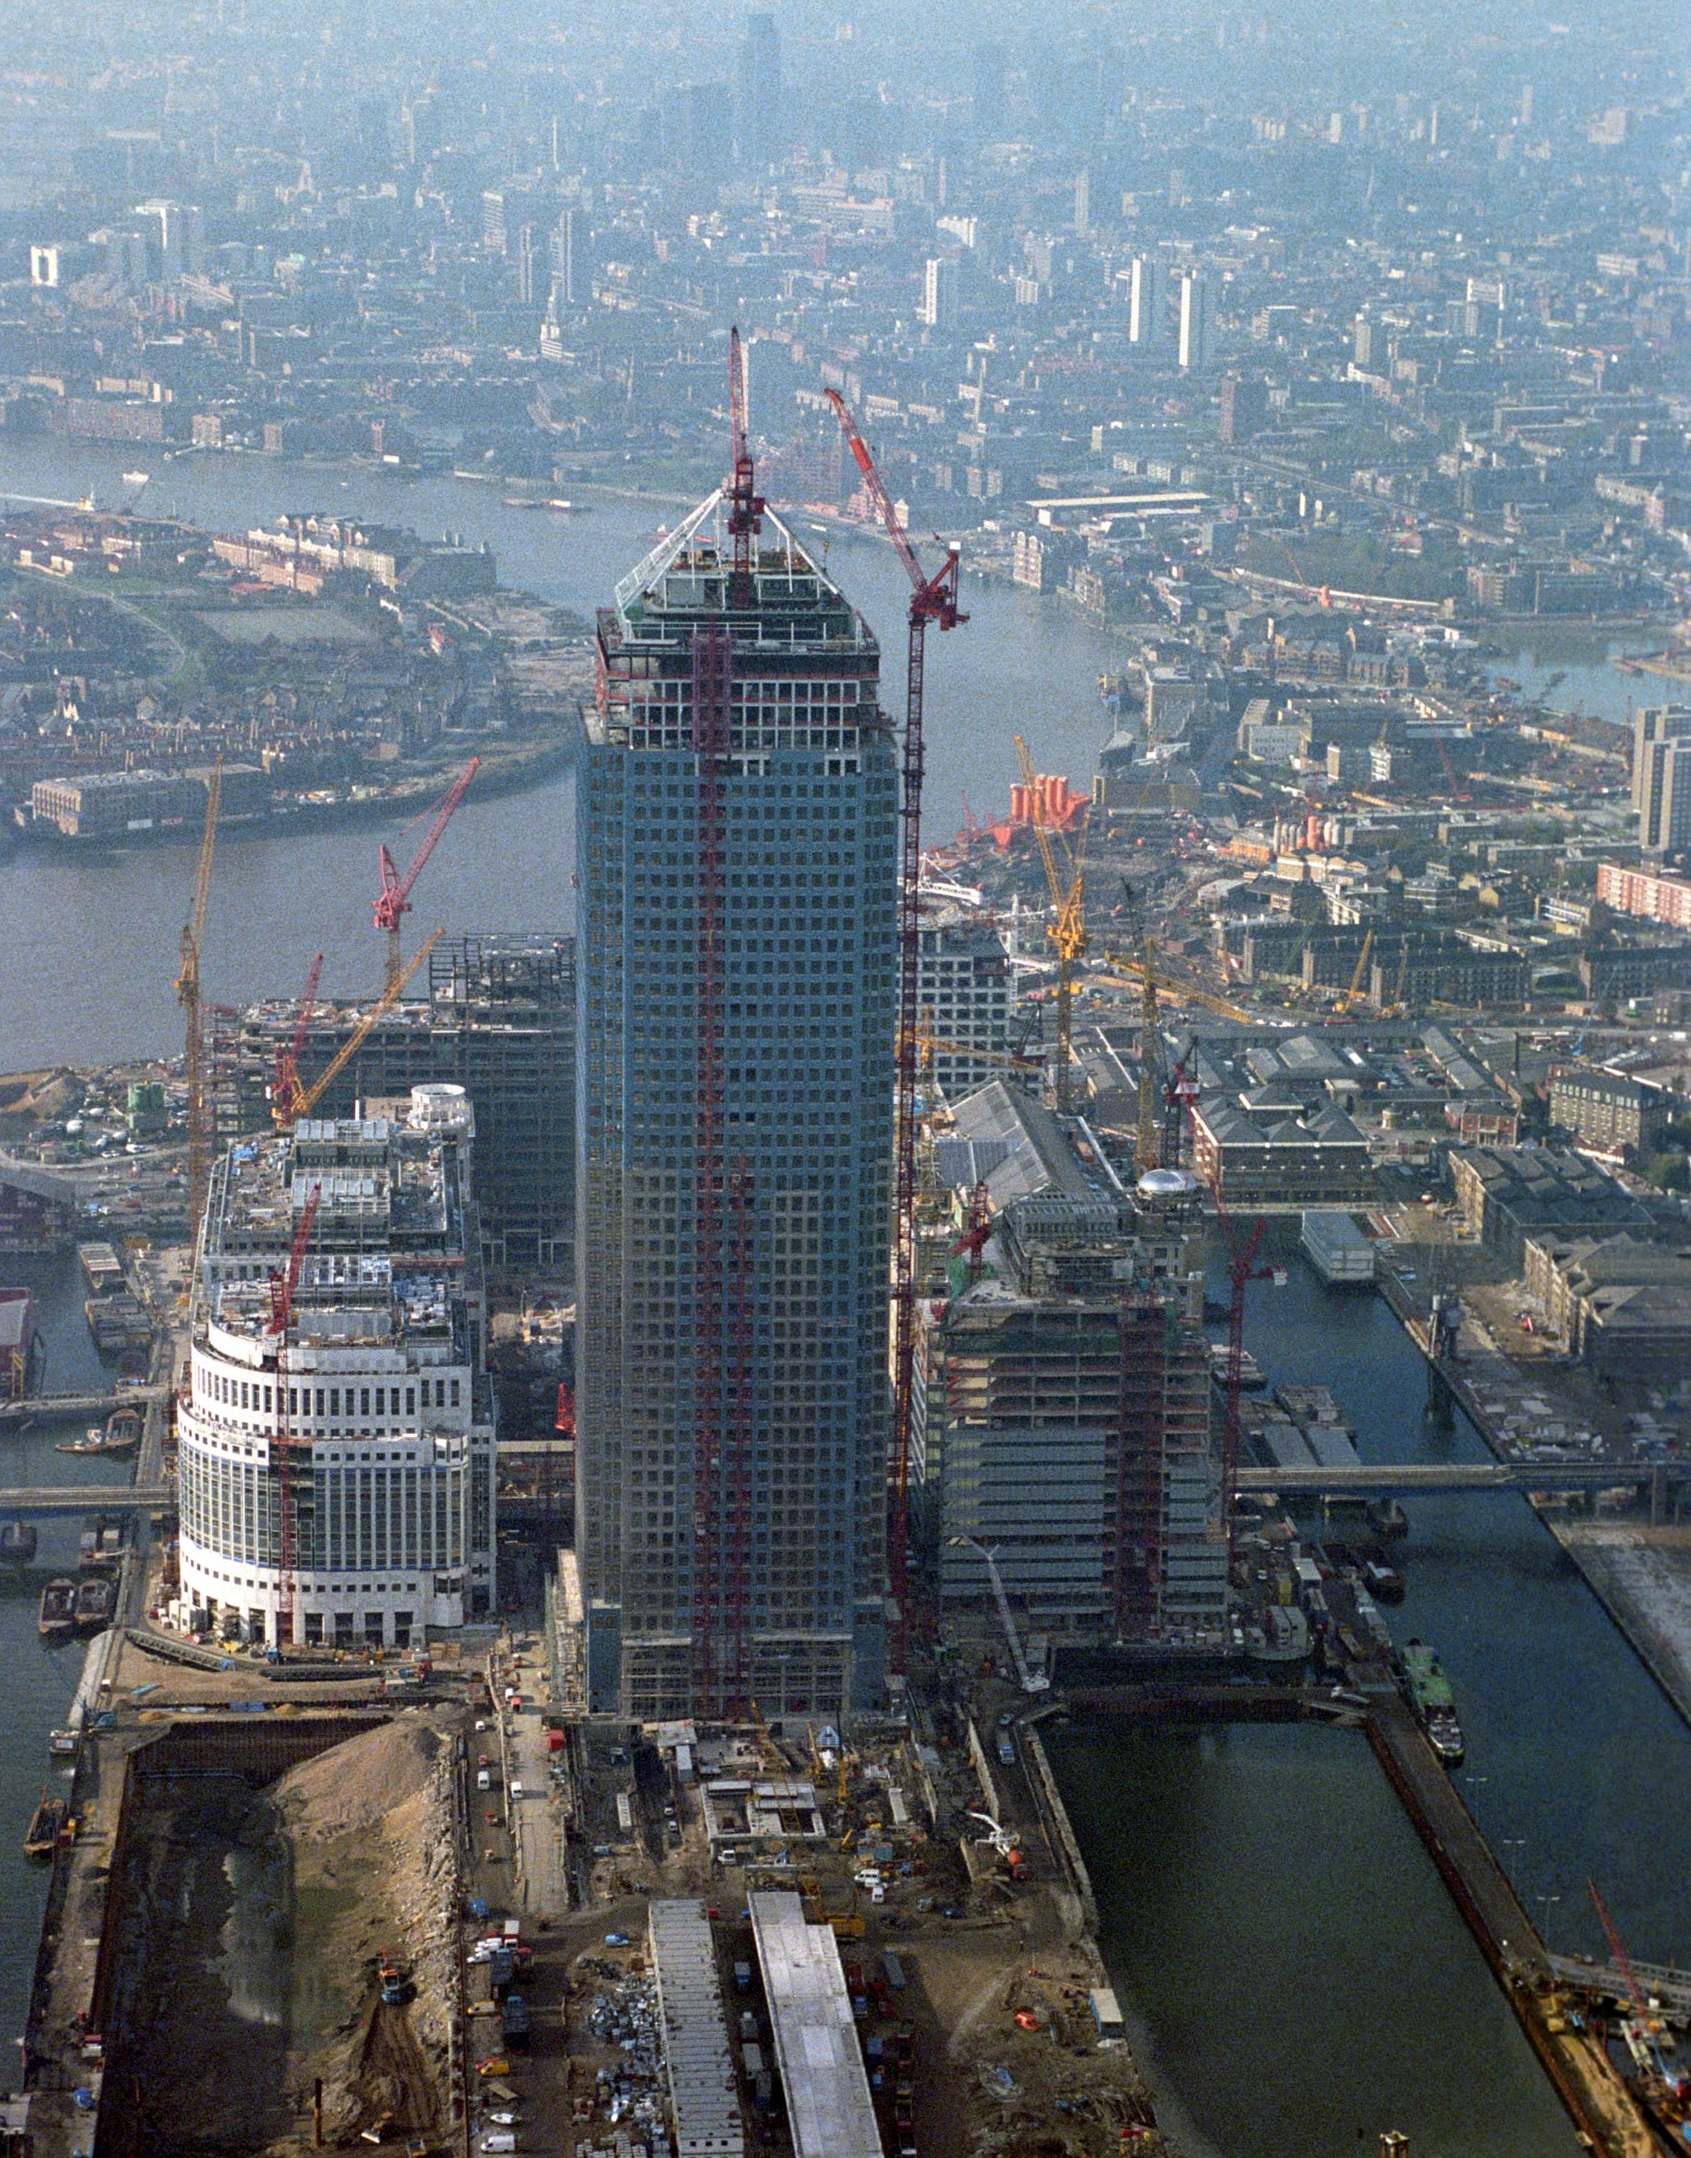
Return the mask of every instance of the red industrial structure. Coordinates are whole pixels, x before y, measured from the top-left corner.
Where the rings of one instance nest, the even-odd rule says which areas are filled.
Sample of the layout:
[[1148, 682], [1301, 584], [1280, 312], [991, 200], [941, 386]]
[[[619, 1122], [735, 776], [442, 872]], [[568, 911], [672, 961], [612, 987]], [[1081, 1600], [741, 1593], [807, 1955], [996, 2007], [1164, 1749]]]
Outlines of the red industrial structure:
[[888, 1570], [896, 1610], [890, 1668], [901, 1675], [906, 1663], [908, 1624], [908, 1533], [910, 1445], [914, 1374], [916, 1258], [915, 1206], [921, 904], [921, 800], [924, 771], [923, 725], [925, 637], [930, 622], [946, 632], [969, 619], [959, 606], [960, 554], [953, 543], [940, 570], [927, 576], [844, 399], [832, 387], [826, 392], [872, 500], [910, 578], [912, 591], [908, 615], [906, 719], [903, 753], [899, 906], [900, 944], [897, 1051], [897, 1105], [895, 1159], [894, 1404]]
[[386, 989], [397, 997], [402, 971], [400, 938], [403, 915], [410, 910], [410, 893], [479, 769], [481, 758], [473, 756], [439, 802], [428, 831], [402, 878], [385, 843], [379, 846], [379, 872], [381, 889], [373, 903], [374, 923], [387, 937]]
[[295, 1582], [295, 1524], [292, 1500], [292, 1442], [287, 1379], [287, 1335], [304, 1259], [320, 1206], [321, 1184], [312, 1185], [297, 1223], [285, 1270], [269, 1275], [270, 1328], [276, 1339], [276, 1408], [272, 1441], [276, 1462], [276, 1501], [278, 1512], [278, 1601], [276, 1641], [279, 1648], [292, 1641]]
[[299, 1061], [304, 1050], [315, 1008], [324, 958], [320, 950], [312, 960], [299, 1003], [293, 1032], [287, 1044], [278, 1044], [275, 1057], [272, 1098], [275, 1103], [289, 1105], [300, 1090]]

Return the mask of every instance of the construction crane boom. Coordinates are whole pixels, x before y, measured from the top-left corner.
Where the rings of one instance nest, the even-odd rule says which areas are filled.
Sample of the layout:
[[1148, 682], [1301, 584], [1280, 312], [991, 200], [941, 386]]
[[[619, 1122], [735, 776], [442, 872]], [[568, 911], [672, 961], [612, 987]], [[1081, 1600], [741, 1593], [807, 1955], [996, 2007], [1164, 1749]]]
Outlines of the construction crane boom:
[[445, 932], [439, 929], [430, 936], [374, 1005], [364, 1014], [325, 1070], [307, 1087], [300, 1084], [296, 1070], [292, 1075], [293, 1086], [286, 1098], [272, 1101], [272, 1117], [278, 1129], [287, 1130], [299, 1119], [311, 1115], [321, 1098], [362, 1046], [372, 1030], [397, 1003], [406, 987]]
[[387, 937], [386, 987], [393, 989], [401, 963], [400, 939], [403, 916], [410, 911], [410, 894], [479, 769], [481, 758], [473, 756], [439, 801], [428, 830], [405, 873], [401, 876], [385, 843], [378, 849], [381, 888], [372, 906], [375, 925]]
[[956, 544], [949, 545], [944, 564], [930, 576], [925, 573], [867, 446], [843, 398], [831, 387], [826, 393], [868, 491], [912, 584], [907, 619], [906, 716], [902, 760], [899, 933], [894, 1224], [894, 1396], [889, 1518], [888, 1579], [895, 1606], [891, 1661], [894, 1672], [902, 1675], [908, 1654], [908, 1577], [909, 1480], [915, 1358], [917, 1038], [920, 1027], [921, 806], [925, 761], [924, 738], [925, 638], [930, 622], [947, 632], [969, 619], [959, 605], [960, 557]]
[[204, 1028], [201, 1005], [201, 962], [211, 886], [222, 783], [222, 755], [217, 756], [208, 780], [206, 808], [189, 921], [182, 930], [179, 943], [179, 970], [174, 987], [185, 1018], [188, 1148], [187, 1193], [191, 1239], [197, 1236], [208, 1189], [212, 1132], [206, 1089]]
[[1375, 940], [1375, 930], [1371, 924], [1367, 929], [1353, 972], [1347, 987], [1335, 1005], [1335, 1016], [1347, 1015], [1360, 994], [1361, 986]]
[[314, 956], [300, 1000], [292, 1033], [288, 1045], [278, 1047], [275, 1058], [272, 1101], [290, 1099], [298, 1083], [298, 1064], [303, 1053], [315, 1007], [325, 954], [320, 951]]

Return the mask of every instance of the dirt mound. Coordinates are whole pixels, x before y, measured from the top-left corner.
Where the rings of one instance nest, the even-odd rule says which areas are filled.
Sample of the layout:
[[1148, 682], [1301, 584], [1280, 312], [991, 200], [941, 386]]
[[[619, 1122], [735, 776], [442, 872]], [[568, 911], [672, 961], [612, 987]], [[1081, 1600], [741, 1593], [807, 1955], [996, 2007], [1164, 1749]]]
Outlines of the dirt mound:
[[438, 1731], [417, 1722], [389, 1723], [346, 1741], [288, 1771], [273, 1788], [273, 1799], [290, 1835], [298, 1842], [321, 1842], [373, 1828], [428, 1788], [445, 1743]]

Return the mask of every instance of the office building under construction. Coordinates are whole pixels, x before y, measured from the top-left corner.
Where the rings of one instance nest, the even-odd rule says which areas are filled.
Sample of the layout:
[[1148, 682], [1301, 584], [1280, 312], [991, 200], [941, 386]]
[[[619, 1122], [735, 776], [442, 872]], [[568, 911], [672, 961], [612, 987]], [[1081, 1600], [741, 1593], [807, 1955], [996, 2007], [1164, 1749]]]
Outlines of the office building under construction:
[[[360, 1098], [404, 1093], [415, 1084], [462, 1085], [474, 1104], [477, 1130], [477, 1180], [485, 1253], [489, 1266], [531, 1268], [567, 1284], [574, 1276], [575, 946], [564, 936], [499, 934], [442, 939], [429, 954], [426, 997], [404, 1002], [382, 1017], [316, 1106], [319, 1117], [347, 1116]], [[288, 1044], [297, 1016], [291, 1003], [272, 1001], [252, 1006], [212, 1037], [220, 1132], [268, 1129], [277, 1056]], [[305, 1083], [332, 1058], [362, 1017], [361, 1006], [325, 1006], [313, 1015], [301, 1075]]]
[[1201, 1326], [1202, 1290], [1181, 1192], [1124, 1187], [1078, 1120], [1061, 1119], [998, 1082], [958, 1105], [950, 1134], [935, 1146], [936, 1167], [968, 1219], [940, 1294], [923, 1295], [913, 1456], [919, 1522], [938, 1555], [941, 1595], [950, 1603], [982, 1600], [991, 1590], [982, 1550], [992, 1551], [1005, 1589], [1032, 1627], [1061, 1645], [1209, 1651], [1225, 1639], [1228, 1549], [1219, 1449], [1212, 1429], [1210, 1361]]

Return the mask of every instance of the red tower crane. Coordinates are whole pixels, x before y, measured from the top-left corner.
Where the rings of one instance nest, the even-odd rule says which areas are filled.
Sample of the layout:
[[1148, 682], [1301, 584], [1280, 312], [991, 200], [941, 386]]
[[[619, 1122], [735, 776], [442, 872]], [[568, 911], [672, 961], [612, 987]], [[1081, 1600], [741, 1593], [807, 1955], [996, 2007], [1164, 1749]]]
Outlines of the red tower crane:
[[729, 410], [731, 435], [732, 477], [729, 495], [728, 531], [733, 543], [733, 567], [729, 594], [731, 606], [737, 609], [749, 606], [752, 598], [752, 541], [761, 529], [764, 500], [756, 493], [754, 461], [749, 447], [747, 382], [745, 352], [737, 326], [730, 331], [729, 354]]
[[1223, 1502], [1230, 1566], [1236, 1545], [1236, 1492], [1241, 1443], [1240, 1401], [1243, 1375], [1243, 1331], [1247, 1288], [1251, 1282], [1273, 1278], [1274, 1268], [1257, 1264], [1268, 1223], [1260, 1216], [1246, 1231], [1239, 1228], [1227, 1208], [1219, 1166], [1210, 1187], [1229, 1253], [1228, 1273], [1230, 1288], [1227, 1357], [1225, 1372], [1223, 1446]]
[[373, 903], [374, 923], [387, 937], [386, 989], [397, 997], [403, 970], [400, 942], [403, 915], [410, 910], [410, 893], [480, 767], [481, 758], [473, 756], [440, 800], [426, 835], [402, 878], [385, 843], [379, 846], [380, 891]]
[[315, 1008], [324, 957], [320, 950], [312, 960], [298, 1007], [291, 1037], [286, 1047], [278, 1046], [275, 1056], [272, 1101], [289, 1104], [300, 1090], [298, 1071]]
[[920, 937], [921, 799], [924, 771], [923, 723], [925, 636], [931, 622], [946, 632], [969, 619], [959, 606], [960, 556], [953, 543], [940, 570], [927, 575], [843, 397], [831, 387], [826, 393], [871, 498], [913, 587], [908, 612], [906, 719], [902, 779], [895, 1171], [894, 1386], [888, 1580], [896, 1603], [892, 1668], [902, 1674], [907, 1651], [909, 1467], [914, 1374], [916, 1237], [915, 1226]]
[[270, 1330], [276, 1339], [275, 1364], [276, 1407], [272, 1442], [276, 1469], [276, 1501], [278, 1512], [278, 1597], [276, 1644], [279, 1650], [293, 1641], [294, 1625], [296, 1533], [292, 1494], [292, 1439], [287, 1377], [287, 1336], [304, 1259], [320, 1206], [321, 1184], [312, 1185], [297, 1223], [285, 1269], [271, 1272], [269, 1279]]

